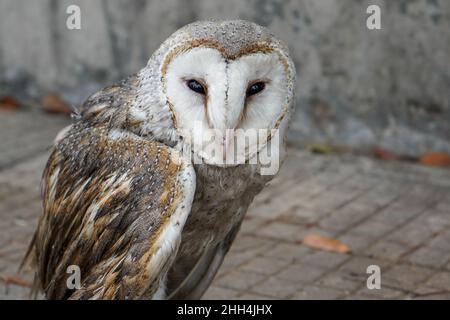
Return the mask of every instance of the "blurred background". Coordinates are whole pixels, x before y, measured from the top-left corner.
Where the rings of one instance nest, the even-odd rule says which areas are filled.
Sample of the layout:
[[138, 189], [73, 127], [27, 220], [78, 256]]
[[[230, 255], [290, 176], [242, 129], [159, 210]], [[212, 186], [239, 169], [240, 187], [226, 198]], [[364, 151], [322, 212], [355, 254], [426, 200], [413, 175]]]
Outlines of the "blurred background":
[[[70, 122], [69, 111], [99, 89], [138, 71], [166, 38], [182, 25], [201, 19], [247, 19], [268, 27], [288, 45], [297, 69], [296, 109], [289, 133], [291, 156], [281, 174], [256, 202], [231, 253], [207, 298], [345, 298], [450, 297], [450, 172], [450, 2], [446, 0], [252, 0], [245, 1], [173, 0], [158, 1], [144, 0], [0, 0], [0, 280], [0, 298], [23, 298], [28, 281], [14, 275], [40, 214], [39, 181], [53, 139], [59, 130]], [[365, 288], [366, 267], [374, 262], [388, 272], [387, 289], [375, 293]], [[381, 30], [369, 30], [366, 25], [368, 5], [381, 7]], [[69, 30], [66, 25], [69, 5], [79, 5], [81, 16], [81, 30]], [[328, 156], [312, 155], [310, 151]]]
[[[0, 0], [0, 94], [14, 94], [19, 99], [40, 99], [49, 91], [56, 91], [70, 104], [77, 105], [98, 89], [137, 71], [145, 65], [152, 52], [175, 30], [192, 21], [211, 18], [224, 19], [247, 19], [268, 27], [289, 46], [298, 71], [296, 115], [291, 127], [290, 142], [301, 145], [319, 142], [365, 150], [379, 146], [400, 155], [417, 156], [431, 150], [450, 151], [450, 3], [445, 0], [397, 0], [393, 1], [333, 0], [251, 0], [247, 1], [167, 0], [163, 2], [140, 0], [77, 1], [73, 0]], [[367, 8], [371, 3], [381, 6], [382, 30], [369, 30], [366, 26]], [[81, 10], [81, 30], [68, 30], [66, 26], [67, 6], [77, 4]]]

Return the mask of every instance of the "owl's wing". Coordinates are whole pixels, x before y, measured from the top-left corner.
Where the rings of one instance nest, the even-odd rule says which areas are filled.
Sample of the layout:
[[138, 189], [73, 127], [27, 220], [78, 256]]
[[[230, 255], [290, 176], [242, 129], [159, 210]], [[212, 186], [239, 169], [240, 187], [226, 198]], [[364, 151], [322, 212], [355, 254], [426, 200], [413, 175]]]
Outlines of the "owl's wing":
[[[43, 289], [47, 297], [53, 299], [125, 299], [158, 298], [167, 272], [178, 250], [181, 232], [191, 207], [195, 190], [195, 172], [191, 164], [179, 156], [176, 151], [164, 145], [143, 139], [135, 135], [103, 126], [91, 127], [78, 123], [59, 141], [49, 159], [43, 178], [44, 209], [29, 254], [36, 265], [35, 285]], [[67, 286], [76, 285], [76, 269], [80, 270], [80, 288], [73, 290]]]
[[199, 260], [191, 271], [179, 286], [171, 292], [168, 292], [168, 298], [179, 300], [183, 299], [194, 300], [200, 299], [209, 287], [220, 267], [221, 266], [225, 256], [229, 250], [240, 228], [241, 222], [230, 231], [223, 241], [222, 241], [215, 246], [207, 247]]

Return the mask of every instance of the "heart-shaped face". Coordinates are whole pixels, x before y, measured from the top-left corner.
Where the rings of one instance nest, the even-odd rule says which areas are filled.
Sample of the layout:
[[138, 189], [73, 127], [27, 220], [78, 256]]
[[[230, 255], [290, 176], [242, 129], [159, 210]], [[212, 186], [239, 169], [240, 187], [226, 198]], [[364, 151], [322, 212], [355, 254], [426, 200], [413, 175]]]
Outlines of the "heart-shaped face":
[[288, 110], [287, 102], [289, 93], [288, 82], [291, 77], [288, 60], [268, 43], [260, 43], [250, 51], [238, 56], [228, 57], [221, 48], [207, 43], [200, 45], [195, 42], [190, 47], [189, 42], [174, 54], [170, 54], [163, 74], [163, 83], [167, 100], [174, 115], [178, 131], [194, 154], [208, 165], [227, 166], [248, 163], [268, 142], [274, 135]]

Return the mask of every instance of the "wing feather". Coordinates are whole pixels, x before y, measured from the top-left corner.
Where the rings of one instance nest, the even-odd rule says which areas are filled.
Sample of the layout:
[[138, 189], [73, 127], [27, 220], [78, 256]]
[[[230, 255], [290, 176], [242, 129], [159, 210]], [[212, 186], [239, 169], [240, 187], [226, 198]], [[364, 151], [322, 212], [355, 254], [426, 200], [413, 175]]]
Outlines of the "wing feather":
[[207, 246], [203, 254], [192, 270], [190, 272], [183, 280], [181, 284], [171, 292], [169, 292], [168, 298], [171, 299], [182, 300], [180, 299], [196, 300], [200, 299], [209, 287], [219, 269], [237, 234], [240, 228], [241, 223], [240, 223], [232, 229], [227, 235], [224, 240], [215, 246]]
[[[135, 299], [155, 297], [163, 285], [168, 270], [176, 254], [179, 245], [181, 232], [191, 207], [195, 190], [195, 173], [191, 164], [186, 161], [174, 150], [157, 142], [145, 140], [133, 134], [101, 125], [92, 126], [78, 121], [57, 144], [49, 159], [43, 178], [43, 188], [44, 208], [29, 254], [36, 265], [35, 285], [44, 291], [47, 297], [53, 299]], [[81, 273], [81, 288], [73, 290], [67, 287], [66, 282], [69, 276], [66, 269], [72, 265], [79, 266]]]

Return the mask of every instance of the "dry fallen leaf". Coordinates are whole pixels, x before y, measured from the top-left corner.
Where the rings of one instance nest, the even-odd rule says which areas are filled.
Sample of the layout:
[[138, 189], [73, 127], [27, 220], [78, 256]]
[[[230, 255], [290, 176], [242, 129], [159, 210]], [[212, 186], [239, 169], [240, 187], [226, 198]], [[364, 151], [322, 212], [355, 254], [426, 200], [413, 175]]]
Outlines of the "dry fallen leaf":
[[48, 94], [42, 99], [42, 106], [44, 111], [51, 113], [67, 114], [71, 114], [72, 110], [72, 109], [69, 104], [64, 101], [59, 94], [52, 92]]
[[337, 252], [342, 253], [346, 253], [350, 251], [350, 249], [347, 245], [336, 239], [330, 238], [315, 234], [308, 234], [303, 240], [303, 244], [310, 247], [318, 249]]
[[11, 284], [20, 286], [25, 287], [32, 287], [32, 283], [28, 281], [17, 276], [12, 275], [6, 276], [8, 275], [1, 275], [0, 278], [5, 284]]
[[19, 105], [19, 103], [11, 96], [5, 96], [1, 98], [0, 99], [0, 110], [15, 111], [18, 109]]
[[312, 153], [321, 154], [329, 154], [338, 153], [338, 150], [335, 148], [329, 145], [323, 144], [312, 144], [308, 146], [308, 148]]
[[378, 159], [383, 160], [388, 160], [386, 161], [392, 160], [396, 160], [397, 158], [393, 153], [387, 150], [380, 148], [375, 148], [373, 152], [374, 152], [374, 156]]
[[423, 155], [419, 160], [420, 163], [425, 165], [432, 166], [450, 166], [450, 154], [443, 152], [431, 152]]

